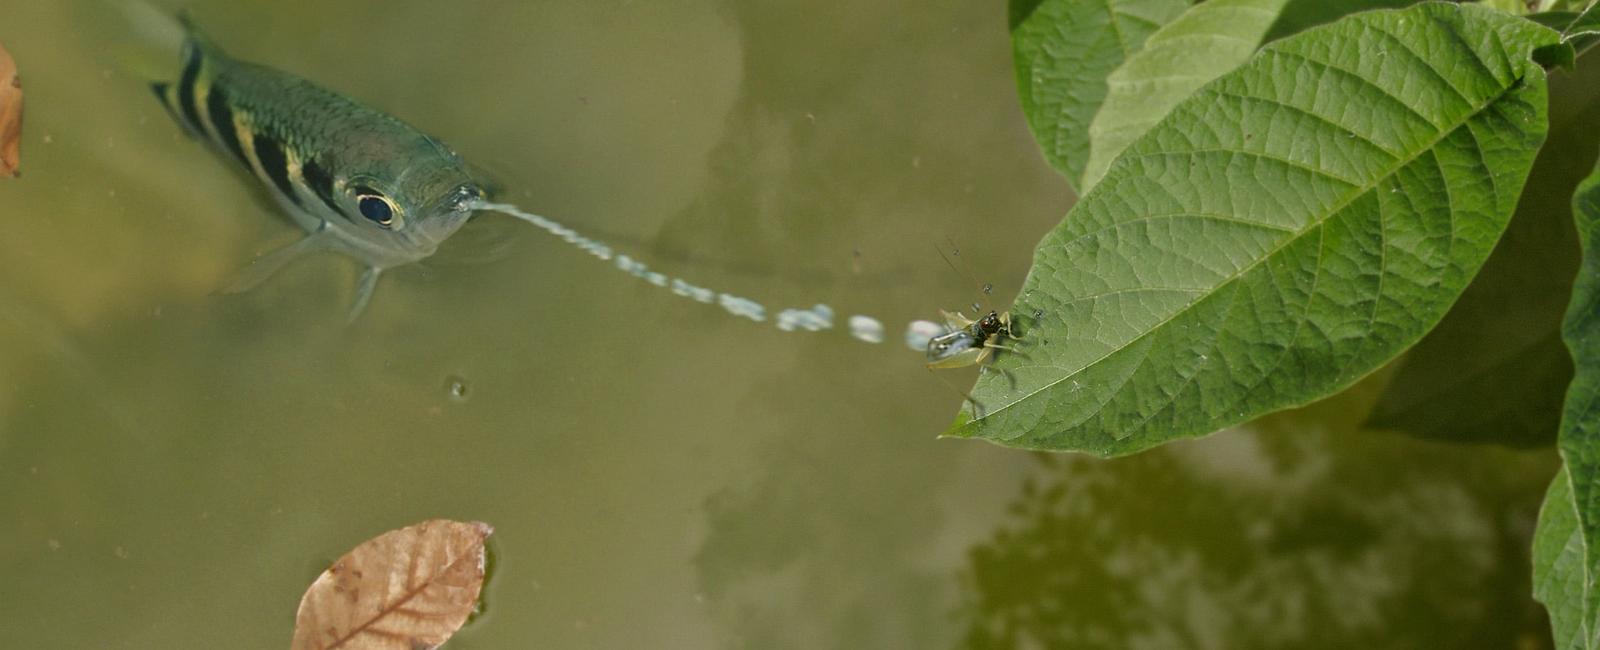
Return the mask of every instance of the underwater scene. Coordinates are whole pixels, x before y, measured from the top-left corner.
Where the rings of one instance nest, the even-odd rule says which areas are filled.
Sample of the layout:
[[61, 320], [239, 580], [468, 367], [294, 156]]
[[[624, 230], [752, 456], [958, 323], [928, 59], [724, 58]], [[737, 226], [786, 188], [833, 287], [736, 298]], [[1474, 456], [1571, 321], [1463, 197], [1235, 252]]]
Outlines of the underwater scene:
[[[930, 339], [953, 333], [941, 312], [1040, 317], [1013, 304], [1040, 243], [1078, 198], [1045, 158], [1021, 109], [1005, 3], [893, 0], [598, 0], [288, 3], [154, 0], [128, 14], [115, 1], [0, 0], [0, 43], [15, 60], [27, 101], [19, 177], [0, 181], [0, 628], [18, 646], [40, 648], [252, 648], [290, 645], [306, 588], [366, 539], [431, 519], [480, 522], [481, 595], [446, 648], [1552, 648], [1548, 615], [1532, 597], [1531, 540], [1545, 491], [1561, 462], [1548, 439], [1472, 444], [1367, 425], [1397, 367], [1385, 366], [1332, 398], [1124, 458], [1048, 453], [945, 437], [983, 368], [984, 334], [948, 367], [930, 367]], [[991, 336], [1019, 349], [1051, 343], [1020, 329]], [[276, 76], [281, 71], [342, 94], [347, 106]], [[1577, 106], [1551, 106], [1553, 140], [1571, 115]], [[1595, 73], [1550, 82], [1594, 87]]]

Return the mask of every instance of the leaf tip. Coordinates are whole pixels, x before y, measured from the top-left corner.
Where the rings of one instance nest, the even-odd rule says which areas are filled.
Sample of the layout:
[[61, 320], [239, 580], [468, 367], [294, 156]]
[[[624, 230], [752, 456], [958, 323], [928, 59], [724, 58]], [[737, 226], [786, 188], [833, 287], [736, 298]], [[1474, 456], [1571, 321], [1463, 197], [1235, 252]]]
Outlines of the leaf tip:
[[976, 434], [977, 422], [967, 409], [961, 409], [957, 414], [950, 426], [942, 433], [938, 435], [938, 439], [953, 438], [971, 438]]
[[1531, 57], [1534, 62], [1547, 70], [1560, 67], [1571, 73], [1575, 68], [1576, 51], [1570, 41], [1559, 42], [1535, 48], [1532, 52]]

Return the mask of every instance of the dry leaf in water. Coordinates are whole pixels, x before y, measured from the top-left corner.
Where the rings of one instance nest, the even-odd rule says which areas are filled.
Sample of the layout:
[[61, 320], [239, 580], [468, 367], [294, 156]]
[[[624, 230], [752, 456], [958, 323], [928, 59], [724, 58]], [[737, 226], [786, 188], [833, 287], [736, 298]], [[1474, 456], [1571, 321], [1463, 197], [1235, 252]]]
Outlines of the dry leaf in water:
[[435, 519], [385, 533], [359, 545], [324, 571], [305, 593], [297, 614], [292, 650], [369, 649], [412, 649], [438, 647], [460, 628], [474, 609], [484, 580], [485, 564], [485, 541], [493, 528], [486, 523]]
[[0, 174], [15, 176], [19, 174], [20, 154], [20, 143], [22, 120], [22, 93], [20, 80], [14, 61], [2, 46], [0, 46]]

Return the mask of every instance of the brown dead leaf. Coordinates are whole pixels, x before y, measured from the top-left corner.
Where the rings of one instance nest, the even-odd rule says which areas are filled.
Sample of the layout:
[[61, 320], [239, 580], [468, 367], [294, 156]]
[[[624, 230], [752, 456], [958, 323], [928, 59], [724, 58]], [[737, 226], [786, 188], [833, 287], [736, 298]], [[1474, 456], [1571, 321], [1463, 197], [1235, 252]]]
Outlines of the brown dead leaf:
[[23, 101], [21, 84], [14, 61], [2, 46], [0, 46], [0, 174], [15, 176], [19, 175], [20, 140], [21, 136]]
[[489, 524], [435, 519], [385, 533], [359, 545], [324, 571], [305, 593], [298, 610], [292, 650], [428, 649], [441, 645], [462, 626], [475, 607], [485, 576], [485, 540], [493, 531]]

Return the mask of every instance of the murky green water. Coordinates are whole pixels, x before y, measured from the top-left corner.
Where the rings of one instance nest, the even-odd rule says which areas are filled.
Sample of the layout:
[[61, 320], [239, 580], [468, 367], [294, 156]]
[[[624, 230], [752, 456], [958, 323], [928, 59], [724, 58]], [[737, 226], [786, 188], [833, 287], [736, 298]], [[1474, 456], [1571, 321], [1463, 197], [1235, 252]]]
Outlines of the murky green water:
[[298, 265], [246, 296], [211, 296], [246, 259], [298, 236], [251, 185], [177, 130], [146, 90], [107, 60], [116, 25], [85, 3], [0, 0], [0, 39], [20, 62], [29, 104], [22, 180], [0, 185], [0, 622], [15, 646], [46, 648], [286, 647], [300, 593], [329, 561], [366, 537], [429, 517], [480, 519], [496, 525], [486, 610], [450, 648], [1022, 648], [1543, 647], [1544, 614], [1528, 597], [1528, 539], [1554, 454], [1438, 444], [1355, 428], [1372, 399], [1371, 383], [1332, 403], [1118, 462], [1024, 454], [978, 443], [934, 440], [961, 400], [895, 341], [905, 322], [982, 297], [933, 252], [949, 238], [967, 270], [1011, 296], [1026, 269], [1032, 245], [1071, 204], [1065, 185], [1041, 162], [1016, 106], [1002, 8], [973, 2], [649, 1], [471, 2], [191, 3], [200, 22], [232, 53], [300, 73], [404, 117], [501, 175], [521, 206], [601, 233], [655, 267], [782, 308], [822, 303], [884, 319], [892, 342], [870, 347], [839, 332], [783, 333], [668, 294], [500, 216], [471, 225], [430, 264], [391, 273], [357, 326], [341, 325], [357, 269], [335, 256]]

